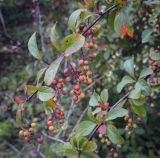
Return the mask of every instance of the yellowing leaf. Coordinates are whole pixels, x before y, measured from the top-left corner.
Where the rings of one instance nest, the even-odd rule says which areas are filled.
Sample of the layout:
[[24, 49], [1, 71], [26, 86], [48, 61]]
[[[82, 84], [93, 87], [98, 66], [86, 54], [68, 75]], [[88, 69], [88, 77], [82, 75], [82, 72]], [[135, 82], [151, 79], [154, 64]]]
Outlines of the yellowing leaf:
[[46, 85], [51, 85], [51, 84], [54, 79], [60, 65], [60, 64], [62, 61], [64, 57], [62, 54], [61, 56], [51, 63], [48, 69], [47, 69], [44, 77], [44, 81]]
[[46, 106], [48, 106], [52, 108], [59, 108], [60, 106], [60, 105], [54, 102], [53, 99], [51, 99], [46, 102]]
[[71, 55], [76, 52], [81, 48], [83, 47], [85, 41], [85, 37], [83, 35], [76, 33], [74, 33], [64, 38], [62, 42], [62, 51], [65, 52], [65, 56], [67, 56]]
[[133, 38], [133, 29], [132, 29], [124, 22], [123, 21], [120, 32], [120, 36], [122, 39], [127, 35], [132, 38]]
[[56, 24], [54, 24], [54, 25], [51, 29], [51, 31], [50, 38], [53, 45], [56, 49], [60, 51], [60, 47], [58, 41], [58, 36], [56, 30]]
[[116, 0], [117, 4], [120, 6], [125, 6], [127, 4], [127, 0]]
[[119, 12], [116, 16], [114, 22], [114, 28], [116, 32], [120, 37], [121, 39], [122, 37], [122, 39], [128, 35], [129, 37], [133, 38], [133, 30], [129, 25], [129, 23], [124, 13], [123, 12]]

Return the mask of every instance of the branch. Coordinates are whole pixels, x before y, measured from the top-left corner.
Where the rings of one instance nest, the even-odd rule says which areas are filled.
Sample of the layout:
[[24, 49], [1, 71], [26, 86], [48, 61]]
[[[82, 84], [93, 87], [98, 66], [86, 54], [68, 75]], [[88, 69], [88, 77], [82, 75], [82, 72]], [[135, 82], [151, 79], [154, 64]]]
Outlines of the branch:
[[47, 133], [42, 132], [43, 135], [47, 138], [60, 143], [63, 144], [65, 143], [63, 140], [56, 138], [46, 134]]
[[93, 27], [103, 16], [110, 13], [110, 11], [111, 11], [118, 8], [118, 5], [115, 5], [111, 6], [111, 7], [106, 9], [103, 13], [102, 12], [98, 18], [97, 16], [97, 19], [90, 25], [86, 28], [82, 34], [82, 35], [86, 35], [84, 34]]
[[[128, 98], [130, 92], [128, 92], [128, 93], [119, 99], [115, 104], [111, 106], [110, 111], [111, 111], [117, 107], [117, 105], [118, 107], [120, 103], [124, 100]], [[97, 132], [98, 128], [102, 125], [100, 124], [96, 126], [93, 130], [88, 139], [91, 140], [96, 132]]]
[[10, 39], [11, 39], [11, 37], [7, 31], [5, 23], [1, 9], [0, 7], [0, 21], [1, 21], [4, 32], [5, 36]]
[[[69, 117], [71, 116], [74, 110], [74, 105], [75, 105], [73, 100], [72, 100], [70, 108], [68, 114], [66, 118], [66, 120], [64, 124], [65, 128], [67, 129]], [[89, 85], [83, 90], [84, 92], [91, 88], [91, 87], [95, 85], [95, 83], [96, 83], [105, 77], [105, 75], [102, 76], [96, 79]], [[76, 125], [79, 124], [77, 123], [81, 121], [88, 109], [88, 106], [83, 112], [80, 117], [76, 124]], [[75, 127], [74, 127], [71, 133], [74, 131]]]

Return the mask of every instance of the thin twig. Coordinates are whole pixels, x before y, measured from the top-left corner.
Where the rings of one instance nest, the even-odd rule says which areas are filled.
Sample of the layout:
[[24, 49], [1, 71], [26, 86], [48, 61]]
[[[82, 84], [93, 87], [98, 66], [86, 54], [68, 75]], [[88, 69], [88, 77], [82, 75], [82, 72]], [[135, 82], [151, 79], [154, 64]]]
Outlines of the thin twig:
[[49, 139], [60, 143], [63, 144], [65, 143], [63, 140], [56, 138], [46, 134], [47, 133], [42, 132], [42, 133], [45, 137]]
[[[117, 107], [118, 105], [119, 107], [119, 104], [123, 101], [128, 98], [130, 92], [129, 92], [126, 94], [118, 100], [115, 104], [111, 106], [110, 111], [111, 111]], [[98, 128], [102, 125], [100, 124], [101, 125], [97, 125], [93, 130], [89, 137], [89, 140], [91, 140], [96, 132], [97, 132]]]
[[103, 13], [102, 12], [98, 18], [97, 16], [97, 19], [90, 25], [86, 28], [82, 34], [83, 35], [85, 35], [87, 31], [91, 29], [103, 16], [110, 13], [110, 11], [111, 11], [118, 8], [118, 5], [115, 5], [111, 6], [111, 7], [106, 9]]
[[6, 141], [6, 144], [13, 150], [18, 153], [19, 151], [15, 146]]
[[[73, 100], [72, 100], [70, 108], [67, 115], [66, 120], [64, 124], [65, 129], [67, 129], [69, 118], [72, 114], [74, 110], [75, 105]], [[95, 83], [96, 83], [105, 77], [105, 75], [102, 76], [94, 80], [94, 82], [93, 82], [89, 85], [83, 90], [84, 92], [91, 88], [91, 87], [95, 85]], [[81, 120], [84, 116], [87, 111], [88, 108], [86, 108], [83, 112], [81, 116], [77, 122], [78, 122], [82, 121]], [[76, 127], [72, 128], [75, 129], [75, 128]], [[77, 124], [79, 123], [75, 123]], [[65, 136], [65, 133], [64, 134]]]
[[2, 12], [1, 7], [0, 10], [0, 20], [2, 24], [2, 27], [4, 31], [5, 36], [10, 39], [11, 39], [11, 37], [7, 31], [5, 23]]
[[38, 152], [41, 157], [43, 158], [47, 158], [45, 155], [40, 152]]
[[76, 123], [71, 132], [70, 136], [72, 136], [75, 130], [83, 118], [87, 111], [89, 107], [90, 106], [87, 106], [82, 113]]
[[72, 99], [70, 107], [64, 124], [65, 129], [67, 129], [69, 118], [71, 115], [73, 113], [75, 104], [73, 99]]

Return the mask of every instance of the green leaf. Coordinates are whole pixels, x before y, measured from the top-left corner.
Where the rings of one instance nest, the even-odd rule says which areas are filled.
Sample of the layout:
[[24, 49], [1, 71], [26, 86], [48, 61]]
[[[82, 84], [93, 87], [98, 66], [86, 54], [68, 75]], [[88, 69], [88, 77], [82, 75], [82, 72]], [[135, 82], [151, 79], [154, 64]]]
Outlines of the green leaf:
[[86, 145], [88, 141], [89, 140], [85, 137], [81, 136], [77, 138], [77, 148], [81, 149], [82, 151]]
[[89, 135], [96, 126], [96, 123], [94, 123], [90, 121], [84, 121], [82, 122], [81, 122], [76, 130], [75, 135], [76, 133], [76, 137], [82, 136], [86, 136]]
[[61, 51], [61, 50], [58, 40], [59, 40], [58, 36], [59, 37], [56, 31], [56, 24], [54, 24], [54, 25], [51, 29], [51, 31], [50, 38], [53, 45], [57, 50]]
[[46, 70], [46, 68], [43, 68], [39, 70], [37, 74], [37, 84], [38, 84], [42, 76]]
[[75, 11], [74, 11], [69, 18], [68, 25], [69, 23], [69, 28], [74, 32], [76, 32], [76, 25], [79, 15], [80, 17], [81, 12], [86, 11], [83, 9], [79, 9]]
[[125, 76], [121, 79], [123, 80], [117, 85], [117, 90], [119, 94], [125, 86], [129, 84], [131, 84], [135, 82], [135, 80], [134, 80], [129, 76]]
[[112, 125], [108, 125], [107, 128], [107, 134], [109, 138], [113, 144], [123, 144], [124, 142], [124, 141], [123, 137], [121, 137], [116, 127]]
[[99, 158], [99, 156], [93, 153], [86, 151], [82, 151], [82, 153], [80, 157], [81, 158]]
[[144, 30], [142, 33], [142, 43], [146, 43], [149, 42], [149, 41], [151, 37], [151, 35], [153, 31], [152, 29], [146, 29], [148, 30]]
[[27, 85], [27, 94], [32, 94], [36, 92], [37, 91], [37, 87], [32, 85]]
[[91, 152], [95, 151], [97, 147], [96, 143], [92, 141], [88, 141], [86, 145], [83, 147], [83, 151], [87, 151]]
[[132, 101], [136, 106], [140, 106], [144, 104], [146, 100], [146, 97], [143, 95], [141, 95], [139, 99], [132, 99]]
[[128, 110], [125, 109], [120, 107], [118, 107], [112, 110], [107, 113], [105, 121], [108, 121], [113, 120], [119, 117], [123, 117], [128, 114]]
[[160, 54], [157, 53], [152, 51], [150, 54], [151, 59], [154, 60], [160, 60]]
[[45, 86], [42, 86], [38, 88], [38, 94], [37, 92], [38, 98], [42, 101], [47, 101], [52, 98], [53, 98], [53, 89], [49, 87]]
[[20, 108], [17, 110], [16, 117], [16, 123], [18, 126], [18, 127], [22, 128], [23, 126], [23, 119], [22, 114], [23, 116], [23, 112]]
[[144, 78], [149, 75], [153, 74], [153, 70], [150, 68], [144, 68], [141, 72], [139, 78]]
[[124, 68], [127, 73], [133, 77], [135, 77], [134, 68], [134, 63], [132, 58], [127, 60], [124, 62]]
[[105, 89], [101, 92], [100, 97], [103, 103], [104, 103], [108, 101], [108, 89]]
[[41, 60], [42, 59], [42, 55], [39, 50], [37, 45], [36, 36], [36, 31], [30, 38], [28, 42], [28, 47], [29, 51], [31, 54], [33, 56], [37, 59]]
[[62, 42], [62, 51], [66, 53], [63, 55], [68, 56], [76, 52], [81, 48], [83, 47], [85, 41], [85, 37], [83, 35], [76, 33], [74, 33], [64, 38]]
[[114, 22], [116, 14], [117, 11], [112, 11], [108, 16], [108, 24], [111, 29], [114, 30]]
[[134, 89], [130, 92], [129, 97], [129, 98], [134, 99], [139, 99], [140, 95], [141, 95], [141, 91], [140, 87], [138, 87]]
[[82, 12], [87, 11], [84, 9], [79, 9], [75, 11], [74, 11], [69, 18], [68, 24], [69, 24], [70, 29], [74, 32], [76, 32], [76, 24], [79, 17]]
[[67, 144], [66, 142], [63, 146], [64, 150], [64, 155], [70, 158], [77, 158], [78, 156], [78, 152], [73, 148], [71, 144], [67, 142]]
[[136, 83], [137, 88], [138, 87], [140, 87], [141, 90], [145, 96], [149, 96], [151, 94], [152, 90], [150, 86], [145, 80], [141, 79]]
[[91, 97], [89, 103], [90, 106], [95, 107], [93, 106], [98, 106], [98, 101], [100, 100], [100, 96], [95, 92], [94, 92]]
[[132, 107], [131, 105], [133, 112], [134, 110], [134, 114], [135, 112], [138, 116], [142, 117], [146, 117], [146, 112], [145, 108], [141, 106], [137, 106], [133, 104], [132, 103]]
[[125, 16], [123, 12], [119, 12], [115, 17], [114, 22], [114, 26], [115, 32], [119, 35], [120, 34], [122, 25], [125, 21]]
[[89, 120], [96, 123], [97, 122], [96, 119], [93, 114], [91, 108], [89, 108], [87, 112], [87, 113]]
[[44, 78], [44, 82], [47, 84], [45, 85], [49, 85], [47, 86], [51, 85], [51, 84], [54, 79], [60, 65], [60, 64], [62, 61], [64, 57], [62, 54], [61, 56], [54, 61], [53, 61], [49, 67], [46, 71]]
[[88, 10], [84, 9], [79, 9], [75, 11], [74, 11], [69, 18], [68, 24], [70, 29], [73, 31], [71, 32], [76, 32], [77, 30], [77, 28], [78, 24], [82, 22], [82, 20], [84, 20], [91, 16], [91, 14]]

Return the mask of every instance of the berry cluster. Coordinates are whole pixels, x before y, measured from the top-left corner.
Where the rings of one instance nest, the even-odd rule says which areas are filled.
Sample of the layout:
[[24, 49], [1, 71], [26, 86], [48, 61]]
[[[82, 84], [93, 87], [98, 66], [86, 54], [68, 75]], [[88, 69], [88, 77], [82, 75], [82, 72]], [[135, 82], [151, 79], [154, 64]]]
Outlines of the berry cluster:
[[117, 151], [113, 148], [111, 148], [109, 152], [109, 156], [112, 157], [117, 158], [118, 156], [118, 155]]
[[64, 95], [66, 94], [66, 92], [64, 88], [64, 82], [62, 78], [61, 78], [58, 80], [55, 79], [55, 81], [54, 79], [52, 83], [54, 88], [55, 88], [56, 92], [60, 94], [57, 94], [57, 95], [61, 94]]
[[30, 141], [34, 136], [34, 131], [37, 126], [37, 125], [34, 121], [32, 124], [31, 122], [30, 128], [26, 129], [23, 129], [19, 131], [19, 136], [23, 138], [25, 142], [28, 142], [26, 143], [30, 142]]
[[129, 137], [132, 133], [133, 129], [137, 127], [137, 124], [135, 123], [133, 123], [132, 117], [130, 115], [126, 115], [124, 119], [126, 122], [127, 120], [127, 124], [125, 128], [125, 129], [128, 133]]
[[47, 121], [49, 121], [47, 123], [49, 131], [53, 134], [56, 134], [58, 131], [58, 127], [59, 129], [58, 125], [62, 125], [64, 122], [64, 114], [60, 109], [57, 109], [53, 110], [52, 116], [48, 117]]
[[109, 102], [103, 103], [102, 101], [98, 101], [98, 104], [102, 111], [105, 111], [109, 109]]
[[[109, 156], [112, 157], [117, 158], [118, 157], [118, 153], [117, 153], [116, 149], [113, 148], [111, 143], [107, 136], [102, 134], [99, 134], [99, 138], [101, 139], [101, 143], [106, 145], [107, 147], [111, 148], [109, 152]], [[118, 148], [121, 148], [121, 145], [119, 144], [115, 146]]]

